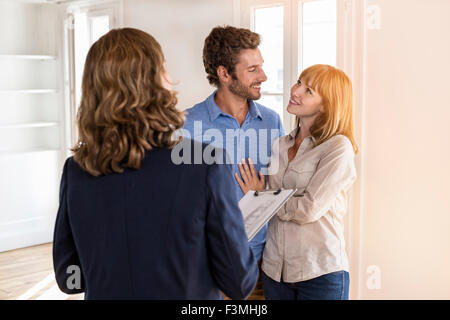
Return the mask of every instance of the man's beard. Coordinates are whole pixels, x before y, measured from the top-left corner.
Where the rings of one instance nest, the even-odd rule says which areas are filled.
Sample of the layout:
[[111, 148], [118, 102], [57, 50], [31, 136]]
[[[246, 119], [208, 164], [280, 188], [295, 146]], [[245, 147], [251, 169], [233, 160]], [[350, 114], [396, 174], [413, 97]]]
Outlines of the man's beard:
[[232, 79], [231, 83], [228, 87], [229, 91], [237, 96], [238, 96], [247, 100], [257, 100], [261, 97], [261, 93], [252, 94], [249, 87], [247, 87], [234, 75], [232, 75]]

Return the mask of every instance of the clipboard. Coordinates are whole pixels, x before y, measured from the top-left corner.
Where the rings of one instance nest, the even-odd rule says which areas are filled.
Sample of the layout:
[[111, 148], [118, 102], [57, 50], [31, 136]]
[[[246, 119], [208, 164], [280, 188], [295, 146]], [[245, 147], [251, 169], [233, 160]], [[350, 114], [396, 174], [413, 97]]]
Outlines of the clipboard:
[[250, 190], [239, 202], [239, 206], [243, 215], [245, 227], [249, 242], [262, 228], [294, 194], [298, 189], [267, 189], [262, 191], [256, 191]]

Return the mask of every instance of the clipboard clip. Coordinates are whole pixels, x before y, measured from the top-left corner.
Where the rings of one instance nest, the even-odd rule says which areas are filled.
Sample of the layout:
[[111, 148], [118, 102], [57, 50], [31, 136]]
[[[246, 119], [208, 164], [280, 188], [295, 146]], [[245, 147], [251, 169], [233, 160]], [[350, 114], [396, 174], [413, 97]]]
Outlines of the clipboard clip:
[[255, 191], [254, 196], [258, 196], [260, 193], [264, 193], [273, 192], [274, 195], [279, 195], [277, 194], [281, 193], [282, 189], [280, 187], [279, 189], [274, 191], [275, 190], [267, 190], [259, 191]]

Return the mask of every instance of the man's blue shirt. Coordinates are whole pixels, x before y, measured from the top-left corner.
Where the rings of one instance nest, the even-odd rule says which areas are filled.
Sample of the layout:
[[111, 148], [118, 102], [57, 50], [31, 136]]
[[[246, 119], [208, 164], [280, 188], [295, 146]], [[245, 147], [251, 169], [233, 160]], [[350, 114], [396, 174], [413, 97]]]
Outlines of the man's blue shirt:
[[[238, 164], [243, 157], [248, 163], [248, 158], [250, 157], [255, 166], [257, 173], [260, 169], [266, 175], [266, 169], [270, 158], [272, 142], [277, 138], [284, 135], [284, 131], [280, 117], [276, 112], [259, 104], [252, 100], [249, 100], [249, 110], [241, 127], [235, 118], [221, 111], [214, 99], [217, 90], [204, 101], [187, 110], [187, 115], [184, 127], [184, 135], [188, 135], [192, 139], [224, 149], [228, 158], [223, 160], [232, 164], [233, 172], [240, 175]], [[266, 225], [250, 242], [249, 244], [257, 260], [261, 258], [265, 243], [267, 227]], [[235, 191], [239, 200], [244, 194], [235, 178]]]

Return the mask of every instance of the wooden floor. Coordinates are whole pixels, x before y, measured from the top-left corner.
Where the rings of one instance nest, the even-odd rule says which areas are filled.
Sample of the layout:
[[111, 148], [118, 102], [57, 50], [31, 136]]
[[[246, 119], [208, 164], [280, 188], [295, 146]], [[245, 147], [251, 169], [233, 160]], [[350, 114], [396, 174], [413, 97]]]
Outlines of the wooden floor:
[[[0, 253], [0, 300], [77, 300], [84, 299], [84, 294], [72, 295], [66, 295], [60, 291], [55, 281], [52, 262], [52, 243], [20, 249]], [[250, 300], [260, 300], [264, 299], [259, 280], [256, 288], [249, 297]]]
[[34, 300], [38, 299], [51, 300], [76, 300], [85, 298], [83, 294], [73, 295], [69, 296], [61, 292], [57, 286], [54, 275], [52, 261], [52, 244], [47, 244], [9, 251], [0, 253], [0, 300]]

